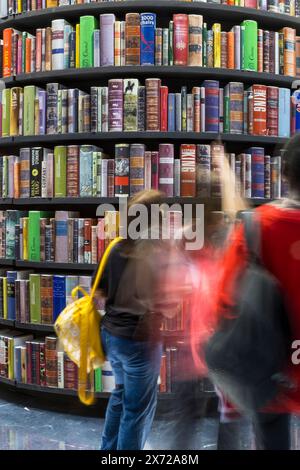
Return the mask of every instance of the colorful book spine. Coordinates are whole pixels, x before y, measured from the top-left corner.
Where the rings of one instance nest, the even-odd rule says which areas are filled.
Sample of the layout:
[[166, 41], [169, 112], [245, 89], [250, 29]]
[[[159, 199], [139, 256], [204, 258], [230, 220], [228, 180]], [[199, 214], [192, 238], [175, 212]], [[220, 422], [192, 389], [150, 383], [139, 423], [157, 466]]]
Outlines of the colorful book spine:
[[109, 112], [108, 121], [108, 131], [123, 131], [123, 79], [110, 79], [108, 85], [108, 114]]
[[253, 135], [267, 135], [267, 86], [263, 85], [252, 85], [253, 98], [252, 102], [253, 120]]
[[156, 151], [152, 151], [151, 154], [151, 188], [154, 189], [158, 189], [159, 187], [159, 152]]
[[219, 82], [214, 80], [206, 80], [202, 83], [205, 88], [205, 132], [219, 132]]
[[115, 196], [129, 196], [130, 192], [129, 180], [130, 172], [130, 162], [129, 158], [130, 154], [130, 148], [128, 144], [117, 144], [115, 147], [115, 183], [114, 181], [115, 189]]
[[41, 304], [41, 323], [48, 324], [52, 324], [53, 320], [53, 306], [52, 302], [53, 294], [53, 279], [51, 275], [41, 274], [40, 282]]
[[159, 164], [158, 168], [159, 180], [159, 189], [164, 192], [167, 197], [173, 197], [174, 177], [174, 148], [172, 144], [159, 144]]
[[145, 162], [145, 146], [142, 144], [132, 144], [130, 147], [130, 196], [131, 196], [144, 189], [145, 183], [145, 176], [144, 172]]
[[140, 18], [140, 65], [155, 65], [155, 40], [156, 18], [156, 14], [152, 13], [141, 13]]
[[189, 28], [188, 15], [184, 14], [173, 14], [174, 32], [174, 65], [188, 65], [188, 54], [189, 32]]
[[197, 15], [190, 14], [188, 17], [189, 32], [188, 59], [188, 65], [195, 66], [202, 66], [202, 36], [203, 18], [201, 15]]
[[258, 55], [257, 57], [258, 49], [258, 31], [257, 22], [252, 20], [244, 20], [242, 24], [245, 28], [244, 37], [244, 47], [243, 70], [255, 71], [259, 70], [258, 69]]
[[221, 24], [215, 23], [212, 28], [213, 30], [214, 52], [213, 50], [213, 61], [214, 67], [221, 67]]
[[54, 275], [53, 278], [53, 321], [55, 322], [59, 315], [65, 307], [66, 305], [66, 293], [65, 280], [65, 276]]
[[114, 66], [114, 32], [115, 14], [101, 14], [100, 17], [100, 32], [101, 54], [101, 66]]
[[30, 322], [40, 324], [41, 322], [41, 309], [40, 282], [40, 275], [38, 274], [31, 274], [29, 275], [30, 297]]
[[279, 118], [278, 114], [279, 102], [279, 91], [278, 87], [267, 86], [267, 125], [268, 135], [277, 136], [278, 134], [278, 122]]
[[181, 174], [180, 172], [180, 195], [184, 197], [196, 197], [196, 145], [192, 144], [182, 144], [180, 148]]
[[80, 67], [83, 68], [90, 67], [94, 66], [94, 32], [97, 27], [97, 23], [95, 17], [87, 15], [80, 17]]
[[161, 80], [159, 79], [151, 78], [145, 80], [146, 94], [146, 110], [147, 108], [146, 117], [146, 131], [160, 131], [160, 94]]
[[66, 23], [64, 19], [56, 19], [51, 22], [52, 36], [52, 70], [60, 70], [64, 69], [64, 29]]
[[251, 174], [252, 178], [251, 197], [254, 198], [264, 198], [264, 181], [265, 177], [264, 166], [264, 149], [259, 147], [252, 147], [246, 152], [251, 155]]
[[124, 109], [123, 113], [124, 119], [124, 131], [138, 131], [138, 92], [139, 84], [137, 79], [123, 79], [123, 87], [124, 91], [123, 96], [123, 103]]
[[127, 13], [125, 18], [126, 24], [126, 53], [125, 57], [126, 65], [140, 65], [140, 13]]
[[55, 174], [54, 183], [54, 197], [66, 197], [66, 170], [67, 154], [67, 150], [65, 146], [56, 146], [54, 150], [54, 176]]

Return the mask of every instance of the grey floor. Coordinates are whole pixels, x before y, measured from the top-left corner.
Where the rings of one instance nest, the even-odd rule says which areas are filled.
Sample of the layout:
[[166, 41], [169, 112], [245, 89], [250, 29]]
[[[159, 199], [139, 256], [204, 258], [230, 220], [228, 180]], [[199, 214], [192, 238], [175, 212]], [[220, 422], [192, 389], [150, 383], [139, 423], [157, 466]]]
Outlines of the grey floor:
[[[85, 417], [72, 414], [39, 408], [31, 404], [32, 402], [23, 397], [17, 397], [12, 400], [10, 396], [0, 392], [0, 450], [55, 450], [59, 449], [82, 450], [93, 450], [99, 448], [101, 432], [103, 425], [103, 419], [96, 417]], [[204, 449], [213, 450], [217, 448], [218, 419], [216, 415], [197, 420], [194, 424], [193, 429], [189, 429], [192, 437], [188, 437], [189, 443], [188, 449]], [[182, 431], [180, 424], [175, 422], [170, 416], [166, 417], [159, 416], [155, 420], [151, 434], [146, 445], [146, 449], [167, 450], [174, 447], [174, 436]], [[251, 427], [248, 423], [243, 423], [240, 444], [240, 449], [252, 449], [254, 445]], [[300, 449], [300, 419], [293, 417], [291, 429], [293, 449]], [[186, 444], [181, 445], [176, 448], [186, 449]], [[184, 429], [183, 436], [186, 434]]]

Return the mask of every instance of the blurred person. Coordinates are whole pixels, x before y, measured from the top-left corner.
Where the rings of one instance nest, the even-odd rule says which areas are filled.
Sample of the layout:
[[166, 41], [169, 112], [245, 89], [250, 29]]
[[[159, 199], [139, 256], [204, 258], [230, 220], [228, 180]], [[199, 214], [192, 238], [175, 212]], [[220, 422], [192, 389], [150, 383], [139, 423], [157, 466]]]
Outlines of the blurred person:
[[[135, 240], [128, 237], [116, 245], [109, 256], [105, 271], [98, 287], [100, 295], [105, 297], [105, 314], [101, 323], [101, 336], [103, 348], [107, 358], [111, 363], [116, 385], [111, 394], [106, 412], [101, 448], [103, 450], [138, 450], [143, 449], [153, 421], [157, 401], [158, 379], [161, 365], [162, 345], [160, 331], [163, 316], [171, 317], [177, 313], [178, 299], [176, 281], [172, 279], [173, 288], [169, 290], [168, 276], [173, 272], [174, 262], [177, 266], [177, 272], [180, 267], [174, 251], [168, 240], [161, 240], [161, 215], [156, 227], [151, 220], [151, 206], [162, 202], [163, 193], [151, 190], [137, 193], [129, 202], [128, 209], [134, 209], [139, 203], [147, 208], [148, 220], [148, 228]], [[157, 239], [149, 239], [151, 229], [158, 235]], [[133, 221], [134, 217], [128, 217], [128, 224]]]
[[[299, 287], [300, 257], [300, 136], [296, 135], [290, 140], [285, 149], [283, 165], [283, 171], [289, 185], [289, 198], [263, 205], [255, 210], [254, 219], [258, 222], [260, 229], [260, 252], [262, 261], [267, 270], [278, 280], [288, 304], [288, 313], [292, 334], [292, 341], [300, 339], [300, 302]], [[290, 413], [300, 413], [300, 368], [290, 360], [287, 369], [286, 374], [292, 387], [282, 389], [272, 404], [267, 408], [266, 412], [257, 413], [254, 419], [254, 431], [256, 436], [257, 448], [269, 450], [288, 450], [290, 446]], [[247, 265], [247, 248], [243, 224], [239, 224], [232, 234], [230, 244], [227, 249], [222, 263], [222, 276], [219, 285], [218, 305], [216, 323], [233, 303], [234, 294], [240, 276]]]

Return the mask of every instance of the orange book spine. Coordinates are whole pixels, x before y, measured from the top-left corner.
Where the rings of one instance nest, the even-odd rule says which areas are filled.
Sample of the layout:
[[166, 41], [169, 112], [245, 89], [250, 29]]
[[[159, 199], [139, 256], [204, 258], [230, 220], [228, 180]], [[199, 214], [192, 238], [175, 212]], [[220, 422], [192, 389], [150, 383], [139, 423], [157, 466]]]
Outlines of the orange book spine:
[[230, 69], [234, 69], [235, 67], [235, 41], [234, 32], [232, 31], [227, 33], [227, 68]]
[[12, 72], [12, 42], [13, 30], [12, 28], [8, 28], [3, 31], [3, 77], [7, 77], [11, 76]]
[[14, 164], [14, 198], [19, 198], [20, 196], [20, 163], [19, 158], [17, 158]]
[[30, 73], [31, 71], [31, 49], [32, 41], [30, 38], [26, 38], [25, 49], [25, 73]]
[[296, 75], [296, 31], [292, 28], [286, 27], [282, 30], [284, 34], [284, 75], [292, 76], [295, 77]]
[[253, 135], [267, 135], [267, 86], [263, 85], [252, 85], [253, 97]]
[[137, 13], [127, 13], [126, 16], [125, 34], [126, 40], [126, 65], [140, 65], [140, 15]]

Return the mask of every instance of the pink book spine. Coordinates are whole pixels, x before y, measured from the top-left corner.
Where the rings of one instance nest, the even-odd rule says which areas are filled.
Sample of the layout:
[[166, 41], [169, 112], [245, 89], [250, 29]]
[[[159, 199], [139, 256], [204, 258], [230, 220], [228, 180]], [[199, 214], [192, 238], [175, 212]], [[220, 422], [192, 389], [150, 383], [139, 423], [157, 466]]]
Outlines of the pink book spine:
[[248, 8], [255, 8], [256, 10], [257, 6], [257, 0], [245, 0], [245, 7]]
[[158, 189], [159, 185], [158, 171], [158, 167], [159, 155], [157, 151], [152, 151], [151, 154], [151, 188], [154, 189]]
[[22, 38], [20, 38], [18, 39], [17, 48], [17, 74], [21, 74], [22, 72]]
[[159, 176], [159, 189], [164, 192], [167, 197], [173, 197], [174, 185], [174, 148], [173, 144], [159, 144], [159, 166], [158, 170]]

